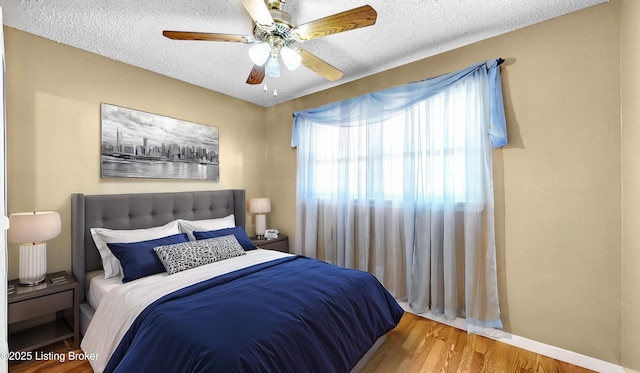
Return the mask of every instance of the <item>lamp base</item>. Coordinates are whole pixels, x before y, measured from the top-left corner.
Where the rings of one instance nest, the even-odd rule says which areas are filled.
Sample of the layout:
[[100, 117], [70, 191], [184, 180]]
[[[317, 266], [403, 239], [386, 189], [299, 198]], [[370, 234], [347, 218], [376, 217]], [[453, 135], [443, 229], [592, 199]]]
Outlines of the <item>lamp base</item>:
[[41, 280], [31, 283], [26, 283], [20, 282], [19, 285], [23, 287], [33, 287], [43, 284], [45, 280], [45, 278], [42, 278]]
[[19, 284], [22, 286], [36, 286], [44, 282], [46, 275], [46, 243], [37, 243], [35, 244], [20, 245], [19, 272]]
[[266, 215], [260, 214], [255, 216], [255, 232], [258, 239], [263, 239], [264, 237], [265, 232], [266, 228]]

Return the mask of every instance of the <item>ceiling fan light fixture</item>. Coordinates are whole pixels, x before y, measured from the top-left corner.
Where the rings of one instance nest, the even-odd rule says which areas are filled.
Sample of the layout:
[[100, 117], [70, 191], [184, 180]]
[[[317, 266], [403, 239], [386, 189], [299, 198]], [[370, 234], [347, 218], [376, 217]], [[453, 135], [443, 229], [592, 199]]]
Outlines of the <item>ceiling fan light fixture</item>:
[[250, 59], [255, 65], [260, 66], [264, 65], [271, 53], [271, 48], [268, 43], [261, 43], [251, 47], [248, 51]]
[[301, 57], [297, 52], [290, 48], [285, 46], [280, 51], [283, 61], [288, 70], [295, 70], [300, 65], [301, 61]]
[[273, 78], [277, 78], [280, 77], [280, 67], [278, 59], [278, 55], [271, 55], [266, 64], [266, 75]]
[[299, 25], [287, 11], [283, 10], [286, 0], [241, 0], [242, 4], [249, 14], [254, 23], [253, 35], [244, 35], [217, 33], [163, 30], [162, 34], [166, 37], [173, 40], [196, 40], [222, 42], [231, 42], [247, 44], [254, 44], [249, 50], [249, 56], [254, 65], [245, 83], [252, 85], [261, 84], [266, 76], [278, 78], [281, 74], [279, 60], [281, 54], [284, 63], [289, 70], [294, 70], [301, 64], [330, 81], [341, 79], [343, 72], [309, 52], [299, 48], [289, 48], [292, 44], [374, 25], [377, 18], [377, 12], [369, 5], [365, 5], [321, 18]]

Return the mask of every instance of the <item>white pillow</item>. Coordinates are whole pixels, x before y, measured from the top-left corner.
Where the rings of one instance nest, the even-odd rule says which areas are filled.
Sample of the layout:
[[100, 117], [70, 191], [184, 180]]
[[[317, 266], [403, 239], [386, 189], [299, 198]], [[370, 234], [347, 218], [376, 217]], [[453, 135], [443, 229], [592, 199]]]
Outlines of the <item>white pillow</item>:
[[100, 253], [105, 273], [105, 278], [115, 277], [121, 275], [120, 267], [120, 263], [108, 248], [107, 243], [126, 243], [144, 241], [168, 236], [181, 233], [177, 219], [165, 225], [145, 229], [123, 230], [114, 230], [103, 228], [91, 228], [90, 230], [94, 241]]
[[196, 239], [193, 235], [193, 231], [208, 231], [235, 227], [235, 218], [233, 213], [223, 218], [207, 219], [190, 221], [186, 220], [178, 219], [178, 223], [180, 227], [182, 233], [186, 233], [191, 241], [195, 241]]

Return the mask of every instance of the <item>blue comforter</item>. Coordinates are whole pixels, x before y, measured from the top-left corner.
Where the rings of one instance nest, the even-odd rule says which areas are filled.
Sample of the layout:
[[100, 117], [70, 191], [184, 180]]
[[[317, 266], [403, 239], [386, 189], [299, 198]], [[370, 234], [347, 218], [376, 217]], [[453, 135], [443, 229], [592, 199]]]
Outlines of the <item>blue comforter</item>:
[[138, 317], [123, 338], [108, 363], [104, 372], [348, 372], [377, 339], [396, 326], [403, 314], [403, 310], [375, 277], [365, 272], [347, 269], [299, 256], [294, 256], [259, 264], [196, 284], [162, 297], [147, 307]]

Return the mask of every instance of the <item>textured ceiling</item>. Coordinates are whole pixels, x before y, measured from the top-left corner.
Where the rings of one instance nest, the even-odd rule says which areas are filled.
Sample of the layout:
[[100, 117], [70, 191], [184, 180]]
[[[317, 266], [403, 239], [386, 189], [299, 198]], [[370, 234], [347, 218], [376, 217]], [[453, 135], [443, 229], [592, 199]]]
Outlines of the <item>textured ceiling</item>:
[[[603, 2], [608, 0], [406, 0], [402, 1], [366, 0], [321, 1], [315, 0], [288, 0], [283, 8], [300, 24], [367, 4], [377, 10], [377, 21], [375, 25], [296, 44], [343, 71], [343, 78], [330, 82], [302, 66], [292, 72], [283, 67], [281, 78], [264, 78], [269, 90], [264, 93], [262, 85], [253, 86], [245, 83], [253, 65], [247, 54], [250, 44], [197, 41], [173, 41], [162, 36], [162, 30], [175, 30], [252, 35], [252, 20], [239, 0], [195, 0], [187, 1], [165, 0], [64, 0], [0, 0], [5, 25], [215, 91], [266, 107], [319, 91], [382, 71]], [[277, 89], [277, 98], [273, 94], [273, 89]]]

